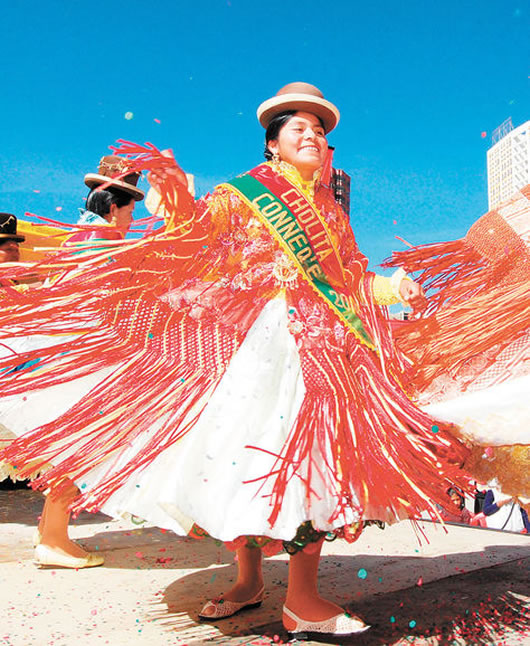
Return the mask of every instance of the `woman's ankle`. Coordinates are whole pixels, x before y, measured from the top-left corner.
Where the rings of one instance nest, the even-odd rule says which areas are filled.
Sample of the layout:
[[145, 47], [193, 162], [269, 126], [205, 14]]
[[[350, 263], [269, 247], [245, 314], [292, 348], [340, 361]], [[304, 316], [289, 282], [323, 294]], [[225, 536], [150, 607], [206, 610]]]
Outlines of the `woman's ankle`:
[[48, 535], [43, 535], [40, 544], [51, 549], [60, 551], [66, 554], [82, 558], [88, 553], [76, 543], [67, 537], [60, 538]]
[[223, 597], [228, 600], [240, 602], [246, 601], [257, 595], [264, 587], [263, 579], [258, 577], [250, 581], [237, 581], [227, 592], [223, 594]]
[[[288, 595], [285, 601], [285, 605], [290, 611], [301, 619], [308, 621], [323, 621], [343, 612], [342, 608], [333, 602], [325, 599], [316, 594], [308, 597], [307, 595]], [[284, 625], [286, 620], [286, 616], [284, 612]], [[286, 625], [288, 630], [290, 627]]]

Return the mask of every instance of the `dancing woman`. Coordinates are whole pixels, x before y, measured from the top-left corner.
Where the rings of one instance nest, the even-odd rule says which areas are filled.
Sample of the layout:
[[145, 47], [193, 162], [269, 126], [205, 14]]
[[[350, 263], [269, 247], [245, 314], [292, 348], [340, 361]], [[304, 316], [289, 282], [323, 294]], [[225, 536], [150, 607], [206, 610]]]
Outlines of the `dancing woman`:
[[[98, 321], [82, 338], [48, 353], [39, 372], [17, 374], [17, 383], [2, 383], [3, 394], [14, 399], [27, 389], [41, 394], [70, 381], [71, 397], [56, 414], [10, 447], [5, 456], [17, 465], [36, 460], [50, 469], [33, 484], [59, 490], [73, 479], [81, 490], [71, 508], [101, 509], [115, 516], [129, 512], [181, 534], [208, 534], [238, 549], [239, 580], [221, 599], [207, 603], [200, 617], [216, 620], [262, 602], [261, 548], [270, 553], [284, 545], [292, 557], [283, 620], [289, 632], [346, 635], [367, 629], [363, 621], [318, 595], [317, 572], [323, 539], [336, 536], [355, 541], [367, 520], [395, 521], [416, 516], [426, 510], [439, 519], [436, 504], [447, 505], [445, 491], [453, 484], [465, 486], [461, 465], [468, 450], [447, 432], [449, 425], [439, 423], [413, 405], [403, 384], [408, 365], [394, 349], [384, 305], [398, 300], [421, 305], [422, 290], [401, 272], [389, 279], [367, 272], [367, 260], [359, 251], [347, 219], [330, 191], [327, 135], [338, 124], [339, 110], [312, 85], [294, 82], [260, 105], [257, 116], [266, 130], [266, 163], [223, 185], [194, 205], [183, 186], [183, 174], [173, 161], [152, 147], [122, 146], [119, 153], [139, 156], [131, 162], [131, 170], [147, 169], [172, 224], [164, 232], [101, 257], [75, 274], [67, 269], [81, 260], [64, 256], [65, 277], [38, 303], [26, 303], [16, 318], [17, 329], [69, 325], [65, 304], [75, 305], [79, 320]], [[15, 308], [0, 313], [0, 323], [7, 323]], [[81, 381], [88, 376], [98, 382], [89, 388]]]
[[[94, 241], [113, 240], [123, 240], [130, 226], [136, 201], [142, 200], [145, 194], [137, 186], [139, 173], [123, 174], [127, 167], [124, 159], [117, 156], [107, 155], [100, 160], [98, 172], [85, 174], [85, 183], [90, 189], [86, 201], [86, 206], [81, 212], [78, 222], [80, 229], [67, 238], [66, 244], [81, 249], [89, 250]], [[63, 489], [59, 496], [52, 490], [46, 498], [38, 527], [33, 538], [35, 548], [34, 563], [43, 566], [56, 566], [76, 569], [103, 565], [104, 557], [100, 554], [87, 552], [77, 543], [71, 540], [68, 535], [71, 502], [79, 493], [77, 486], [72, 481], [69, 486]], [[12, 405], [4, 406], [2, 420], [5, 435], [11, 439], [14, 430], [19, 433], [32, 428], [33, 417], [26, 421], [27, 406], [17, 401]], [[18, 353], [25, 347], [38, 347], [43, 345], [42, 336], [18, 338], [18, 344], [7, 338], [5, 345]], [[19, 474], [6, 464], [3, 468], [3, 476], [17, 478]], [[46, 342], [57, 343], [58, 337], [50, 337]]]

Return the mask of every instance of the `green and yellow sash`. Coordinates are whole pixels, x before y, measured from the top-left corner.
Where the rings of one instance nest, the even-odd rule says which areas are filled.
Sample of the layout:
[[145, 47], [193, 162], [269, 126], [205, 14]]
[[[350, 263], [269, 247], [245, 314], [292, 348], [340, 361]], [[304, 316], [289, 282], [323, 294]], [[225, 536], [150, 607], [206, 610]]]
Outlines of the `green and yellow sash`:
[[284, 178], [276, 173], [268, 165], [263, 164], [223, 185], [236, 193], [266, 225], [269, 230], [298, 268], [302, 276], [340, 319], [365, 344], [374, 349], [374, 344], [354, 310], [351, 296], [336, 290], [332, 285], [344, 286], [344, 274], [341, 259], [334, 247], [325, 223], [318, 211], [308, 200], [303, 193]]

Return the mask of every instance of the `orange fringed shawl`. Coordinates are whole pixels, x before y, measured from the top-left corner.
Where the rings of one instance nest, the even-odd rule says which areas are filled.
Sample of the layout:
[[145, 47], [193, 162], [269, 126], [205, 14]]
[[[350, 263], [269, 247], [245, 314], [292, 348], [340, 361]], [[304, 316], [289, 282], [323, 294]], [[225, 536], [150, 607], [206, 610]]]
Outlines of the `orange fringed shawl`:
[[[272, 471], [262, 477], [274, 481], [269, 521], [273, 525], [291, 479], [303, 478], [309, 509], [314, 499], [310, 474], [321, 474], [337, 498], [337, 508], [330, 511], [330, 521], [353, 508], [360, 517], [387, 520], [416, 516], [426, 509], [438, 518], [434, 502], [446, 503], [445, 489], [454, 482], [466, 486], [460, 467], [468, 451], [447, 432], [448, 425], [438, 423], [413, 405], [402, 382], [407, 363], [395, 352], [385, 311], [372, 303], [371, 277], [345, 217], [324, 187], [315, 193], [315, 204], [324, 213], [337, 242], [350, 289], [359, 307], [358, 313], [377, 347], [377, 353], [360, 344], [297, 276], [272, 237], [236, 197], [220, 190], [196, 204], [175, 177], [175, 162], [151, 146], [142, 147], [124, 142], [116, 153], [136, 156], [128, 170], [148, 170], [164, 177], [158, 184], [165, 210], [174, 217], [163, 230], [136, 242], [109, 242], [84, 249], [82, 255], [69, 248], [40, 263], [34, 269], [55, 279], [29, 297], [12, 292], [6, 282], [7, 298], [1, 302], [0, 323], [4, 338], [34, 334], [73, 334], [69, 341], [16, 357], [20, 363], [38, 358], [37, 366], [8, 374], [14, 359], [0, 360], [0, 382], [3, 397], [63, 383], [105, 367], [113, 367], [111, 374], [61, 417], [26, 434], [7, 449], [4, 456], [21, 471], [54, 465], [33, 483], [38, 488], [67, 486], [68, 478], [80, 482], [85, 474], [104, 461], [119, 465], [92, 490], [80, 492], [73, 509], [98, 509], [131, 473], [148, 465], [159, 454], [192, 430], [209, 393], [213, 392], [253, 322], [267, 301], [282, 294], [288, 309], [290, 330], [298, 347], [307, 394]], [[132, 459], [119, 464], [123, 452], [158, 423], [159, 429]]]

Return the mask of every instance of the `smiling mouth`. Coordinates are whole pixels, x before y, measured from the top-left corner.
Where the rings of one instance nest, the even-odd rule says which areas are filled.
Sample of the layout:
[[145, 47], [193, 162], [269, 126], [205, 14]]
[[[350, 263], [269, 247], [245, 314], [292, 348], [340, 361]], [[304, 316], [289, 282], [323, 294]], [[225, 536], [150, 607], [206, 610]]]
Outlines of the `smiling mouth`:
[[299, 149], [302, 150], [309, 150], [314, 151], [318, 153], [319, 151], [318, 147], [311, 145], [309, 146], [304, 146]]

